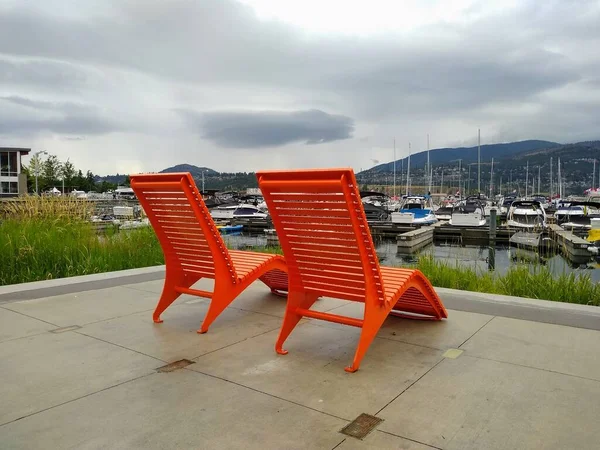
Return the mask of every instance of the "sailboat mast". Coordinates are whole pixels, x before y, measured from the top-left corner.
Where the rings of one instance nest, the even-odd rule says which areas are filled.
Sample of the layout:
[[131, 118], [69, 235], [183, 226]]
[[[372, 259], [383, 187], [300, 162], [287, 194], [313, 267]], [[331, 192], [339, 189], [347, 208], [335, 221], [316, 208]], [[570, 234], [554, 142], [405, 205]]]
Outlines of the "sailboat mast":
[[461, 182], [462, 180], [462, 159], [459, 159], [459, 181], [458, 186], [459, 196], [462, 196]]
[[411, 149], [411, 145], [409, 141], [409, 151], [407, 165], [407, 172], [406, 189], [406, 193], [407, 197], [409, 193], [409, 189], [410, 171], [410, 165]]
[[541, 193], [541, 189], [540, 184], [541, 186], [541, 168], [542, 167], [538, 166], [538, 181], [537, 192], [538, 194]]
[[478, 129], [478, 194], [482, 193], [481, 192], [481, 165], [480, 167], [481, 162], [480, 155], [480, 129]]
[[[430, 165], [430, 156], [429, 151], [430, 149], [429, 134], [427, 134], [427, 174], [429, 174], [431, 170]], [[430, 178], [429, 187], [429, 192], [431, 189], [431, 180]]]
[[553, 159], [551, 156], [550, 163], [550, 199], [552, 202], [553, 192]]
[[528, 196], [528, 169], [529, 165], [527, 160], [526, 178], [525, 187], [525, 198], [529, 197]]
[[557, 175], [558, 179], [558, 190], [559, 198], [563, 199], [562, 198], [562, 190], [561, 173], [560, 156], [558, 159], [558, 171]]
[[493, 172], [494, 160], [493, 156], [491, 162], [490, 181], [490, 199], [492, 199], [493, 183]]
[[396, 142], [394, 137], [393, 159], [393, 196], [396, 197]]
[[593, 164], [593, 170], [592, 185], [592, 189], [595, 189], [595, 185], [596, 163], [596, 159], [594, 159]]

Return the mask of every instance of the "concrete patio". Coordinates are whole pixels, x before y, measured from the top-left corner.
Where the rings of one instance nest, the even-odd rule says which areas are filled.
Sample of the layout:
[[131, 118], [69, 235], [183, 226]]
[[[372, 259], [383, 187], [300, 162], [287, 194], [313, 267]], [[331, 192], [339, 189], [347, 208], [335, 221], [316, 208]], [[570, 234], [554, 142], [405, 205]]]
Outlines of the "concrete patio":
[[[184, 295], [163, 314], [164, 324], [154, 324], [150, 316], [162, 287], [163, 267], [159, 267], [21, 285], [0, 287], [0, 449], [92, 449], [99, 448], [122, 449], [413, 449], [598, 449], [600, 441], [600, 308], [468, 293], [438, 289], [449, 311], [449, 319], [440, 323], [389, 318], [354, 375], [343, 370], [353, 357], [359, 329], [306, 319], [287, 340], [288, 356], [276, 355], [274, 347], [284, 309], [284, 299], [272, 295], [260, 281], [252, 285], [216, 321], [206, 335], [195, 334], [207, 309], [207, 300]], [[340, 432], [362, 412], [384, 419], [362, 440]], [[316, 308], [341, 314], [358, 315], [362, 305], [322, 298]], [[194, 363], [168, 373], [156, 369], [184, 358]], [[211, 286], [201, 281], [201, 290]]]

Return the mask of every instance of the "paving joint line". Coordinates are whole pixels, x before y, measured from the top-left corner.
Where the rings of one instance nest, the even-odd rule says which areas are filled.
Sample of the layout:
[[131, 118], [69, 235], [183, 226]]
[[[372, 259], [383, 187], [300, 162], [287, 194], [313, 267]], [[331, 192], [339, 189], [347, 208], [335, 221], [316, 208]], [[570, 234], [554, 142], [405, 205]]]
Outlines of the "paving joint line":
[[341, 446], [346, 440], [346, 438], [344, 438], [344, 439], [332, 448], [332, 450], [334, 450]]
[[153, 372], [136, 377], [132, 379], [121, 382], [111, 386], [106, 387], [94, 392], [86, 394], [80, 397], [63, 402], [40, 410], [32, 413], [27, 414], [23, 416], [12, 420], [5, 423], [0, 424], [0, 428], [23, 419], [45, 412], [58, 407], [83, 399], [122, 385], [156, 374], [154, 370]]
[[73, 332], [77, 334], [109, 344], [129, 351], [148, 357], [164, 363], [168, 363], [169, 362], [161, 359], [130, 348], [109, 341], [93, 336], [84, 333], [80, 331], [74, 330]]
[[465, 344], [485, 327], [493, 320], [498, 316], [494, 316], [490, 319], [477, 330], [462, 343], [457, 347], [459, 349]]
[[229, 344], [224, 346], [217, 349], [215, 349], [192, 358], [190, 358], [191, 360], [198, 359], [202, 357], [227, 348], [236, 345], [249, 339], [252, 339], [263, 335], [277, 330], [280, 328], [278, 327], [260, 333], [240, 340]]
[[440, 363], [444, 361], [446, 358], [442, 358], [429, 369], [404, 389], [384, 406], [378, 411], [375, 414], [376, 417], [379, 414], [392, 403], [404, 393], [424, 377], [430, 372], [437, 367]]
[[60, 326], [56, 324], [31, 316], [19, 311], [12, 310], [12, 309], [1, 306], [0, 307], [0, 308], [4, 309], [8, 311], [22, 315], [31, 319], [33, 319], [53, 326], [59, 328]]
[[31, 334], [28, 334], [30, 335], [16, 337], [4, 340], [5, 341], [0, 341], [0, 345], [4, 344], [5, 343], [28, 338], [35, 337], [48, 333], [53, 330], [48, 330], [37, 333]]
[[413, 439], [382, 430], [376, 430], [376, 431], [389, 435], [403, 439], [431, 448], [438, 450], [443, 450], [443, 448], [439, 447], [429, 444]]
[[147, 289], [137, 288], [130, 285], [121, 285], [118, 287], [122, 287], [126, 289], [129, 289], [141, 292], [150, 293], [160, 296], [161, 294]]
[[542, 371], [550, 373], [562, 375], [576, 378], [600, 383], [600, 379], [592, 378], [561, 372], [549, 369], [540, 368], [512, 362], [477, 356], [471, 354], [467, 354], [463, 356], [500, 363], [508, 364], [513, 366], [525, 368]]
[[153, 309], [145, 309], [147, 310], [138, 311], [118, 316], [102, 319], [95, 321], [82, 324], [81, 323], [81, 327], [100, 323], [122, 318], [127, 317], [138, 314], [145, 313], [150, 312], [148, 311], [153, 311]]
[[347, 422], [351, 422], [351, 420], [341, 417], [335, 415], [324, 411], [319, 410], [285, 398], [266, 392], [260, 390], [223, 377], [198, 370], [195, 370], [185, 366], [182, 370], [186, 370], [200, 374], [232, 384], [252, 391], [258, 393], [292, 404], [322, 414]]

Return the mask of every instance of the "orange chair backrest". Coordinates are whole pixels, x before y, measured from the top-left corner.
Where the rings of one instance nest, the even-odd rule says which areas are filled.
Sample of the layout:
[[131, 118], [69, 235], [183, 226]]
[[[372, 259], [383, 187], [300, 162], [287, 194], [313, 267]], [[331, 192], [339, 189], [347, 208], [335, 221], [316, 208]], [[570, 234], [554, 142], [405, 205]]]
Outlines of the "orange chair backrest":
[[183, 271], [214, 279], [218, 275], [229, 275], [234, 283], [237, 275], [225, 244], [200, 194], [190, 173], [170, 173], [168, 174], [142, 174], [130, 175], [131, 186], [155, 231], [163, 250], [167, 266], [174, 264]]
[[280, 241], [288, 267], [291, 288], [349, 300], [363, 301], [367, 298], [374, 298], [383, 301], [383, 285], [377, 257], [352, 168], [279, 171], [257, 171], [258, 183], [266, 202]]

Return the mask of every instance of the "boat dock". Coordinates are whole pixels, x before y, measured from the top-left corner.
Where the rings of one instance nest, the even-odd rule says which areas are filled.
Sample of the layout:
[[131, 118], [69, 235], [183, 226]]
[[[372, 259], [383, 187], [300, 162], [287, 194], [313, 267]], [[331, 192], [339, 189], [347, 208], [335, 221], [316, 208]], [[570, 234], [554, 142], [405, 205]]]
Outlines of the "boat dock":
[[566, 231], [559, 226], [551, 223], [548, 227], [549, 235], [555, 244], [557, 249], [572, 262], [582, 264], [588, 262], [593, 253], [589, 250], [592, 246], [590, 242], [582, 238], [577, 236], [570, 231]]

